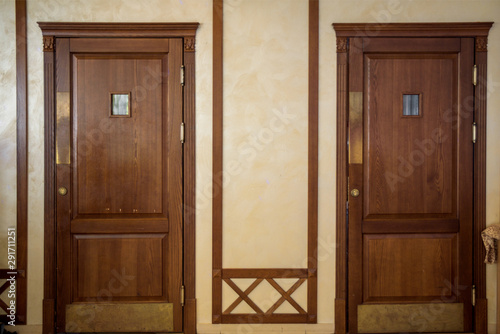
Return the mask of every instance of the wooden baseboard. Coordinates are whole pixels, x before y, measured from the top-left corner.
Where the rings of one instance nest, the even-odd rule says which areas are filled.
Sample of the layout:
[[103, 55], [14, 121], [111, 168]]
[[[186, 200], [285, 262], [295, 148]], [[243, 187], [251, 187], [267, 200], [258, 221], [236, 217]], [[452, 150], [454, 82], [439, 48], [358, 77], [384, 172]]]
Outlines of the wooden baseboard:
[[55, 301], [52, 299], [44, 299], [43, 302], [43, 325], [42, 330], [43, 334], [54, 334], [55, 330]]
[[[488, 332], [488, 325], [487, 312], [488, 314], [487, 305], [487, 299], [478, 299], [476, 300], [475, 311], [475, 333], [478, 334], [487, 334]], [[497, 334], [498, 332], [498, 326], [497, 328]]]
[[345, 300], [341, 299], [335, 299], [335, 333], [338, 334], [345, 334], [346, 332], [346, 304]]
[[187, 299], [185, 300], [184, 311], [184, 334], [196, 334], [196, 299]]

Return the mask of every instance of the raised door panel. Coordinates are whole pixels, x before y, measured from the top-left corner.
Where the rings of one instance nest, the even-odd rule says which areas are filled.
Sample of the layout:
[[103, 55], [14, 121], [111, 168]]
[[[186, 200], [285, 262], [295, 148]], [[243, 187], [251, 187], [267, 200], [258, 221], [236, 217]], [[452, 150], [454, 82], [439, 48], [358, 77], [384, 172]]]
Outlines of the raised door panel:
[[[457, 131], [452, 119], [457, 109], [457, 54], [416, 55], [392, 54], [367, 54], [365, 58], [366, 97], [365, 102], [365, 135], [364, 194], [364, 219], [389, 218], [457, 218]], [[409, 110], [408, 101], [413, 105], [413, 110]]]
[[364, 265], [363, 284], [363, 290], [364, 302], [416, 302], [429, 301], [436, 302], [451, 301], [453, 297], [451, 288], [454, 283], [458, 268], [457, 239], [456, 234], [433, 235], [427, 234], [420, 235], [416, 234], [388, 235], [365, 235], [363, 247], [364, 251], [363, 260]]
[[[167, 61], [165, 56], [75, 55], [74, 60], [74, 69], [77, 88], [74, 92], [75, 113], [73, 150], [77, 169], [77, 176], [74, 180], [76, 193], [75, 215], [82, 214], [113, 214], [136, 213], [157, 214], [166, 212], [163, 192], [167, 185], [165, 159], [167, 152], [165, 139], [166, 115], [162, 114], [163, 88], [162, 81], [156, 81], [160, 73], [167, 72], [164, 68]], [[122, 106], [113, 105], [113, 98], [121, 97], [127, 102]]]
[[167, 239], [165, 234], [142, 234], [136, 235], [132, 234], [122, 235], [117, 234], [97, 235], [73, 235], [73, 260], [74, 302], [95, 302], [163, 300], [167, 299], [166, 292], [167, 283], [166, 277], [166, 260], [165, 255]]

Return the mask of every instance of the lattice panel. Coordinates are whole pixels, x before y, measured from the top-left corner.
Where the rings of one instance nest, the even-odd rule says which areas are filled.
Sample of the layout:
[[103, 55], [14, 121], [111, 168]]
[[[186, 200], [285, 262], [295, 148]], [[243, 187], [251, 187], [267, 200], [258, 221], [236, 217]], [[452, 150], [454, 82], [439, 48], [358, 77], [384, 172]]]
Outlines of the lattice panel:
[[[307, 315], [306, 307], [300, 304], [303, 298], [296, 298], [294, 295], [300, 296], [298, 292], [301, 287], [305, 287], [306, 278], [285, 279], [277, 278], [262, 278], [250, 279], [251, 284], [248, 279], [244, 279], [224, 278], [225, 286], [224, 291], [233, 291], [232, 295], [235, 296], [234, 301], [229, 306], [225, 307], [223, 313], [224, 315], [233, 314], [251, 313], [259, 315], [286, 314], [300, 314]], [[267, 293], [266, 298], [262, 299], [262, 295]], [[246, 304], [247, 307], [241, 307]]]
[[8, 302], [9, 304], [10, 300], [8, 297], [8, 291], [10, 284], [6, 279], [0, 279], [0, 315], [4, 315], [7, 314]]

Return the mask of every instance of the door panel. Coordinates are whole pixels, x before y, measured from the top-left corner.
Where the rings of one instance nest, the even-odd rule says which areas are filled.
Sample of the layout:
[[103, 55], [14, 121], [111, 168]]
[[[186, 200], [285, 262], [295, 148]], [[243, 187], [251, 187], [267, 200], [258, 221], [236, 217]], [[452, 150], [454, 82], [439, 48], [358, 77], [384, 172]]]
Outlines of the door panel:
[[[139, 301], [156, 300], [160, 301], [165, 299], [166, 293], [163, 288], [164, 284], [162, 268], [165, 266], [166, 234], [128, 234], [124, 235], [116, 234], [108, 234], [106, 235], [73, 235], [73, 249], [74, 259], [73, 263], [74, 293], [74, 301], [83, 302], [100, 298], [116, 301], [123, 301], [132, 300]], [[104, 292], [103, 288], [107, 288], [108, 292]], [[148, 273], [147, 277], [142, 273]]]
[[[456, 188], [457, 154], [456, 130], [451, 122], [442, 122], [447, 112], [452, 112], [457, 98], [457, 54], [445, 55], [370, 54], [365, 56], [366, 108], [365, 133], [366, 143], [364, 171], [365, 203], [365, 219], [376, 218], [380, 215], [393, 218], [439, 217], [456, 218]], [[403, 116], [403, 95], [415, 95], [418, 101], [419, 116]]]
[[422, 234], [389, 235], [385, 234], [366, 234], [364, 238], [364, 278], [364, 289], [363, 294], [364, 302], [405, 302], [432, 301], [443, 297], [447, 298], [451, 297], [451, 291], [446, 286], [446, 282], [452, 282], [458, 270], [457, 255], [457, 239], [456, 234], [444, 235]]
[[[355, 38], [350, 40], [349, 162], [349, 225], [348, 282], [349, 332], [374, 333], [392, 331], [417, 332], [472, 331], [471, 289], [472, 285], [472, 212], [473, 146], [471, 138], [471, 125], [473, 121], [472, 84], [473, 40], [465, 38], [396, 38]], [[433, 309], [433, 304], [445, 317], [414, 318]]]
[[[100, 59], [92, 55], [77, 55], [73, 57], [76, 85], [74, 93], [76, 106], [74, 114], [75, 119], [73, 149], [77, 171], [74, 187], [76, 192], [75, 217], [80, 214], [159, 213], [166, 212], [163, 199], [163, 191], [168, 180], [164, 166], [163, 156], [167, 157], [167, 147], [162, 130], [166, 125], [166, 115], [161, 115], [163, 86], [152, 81], [147, 89], [138, 89], [154, 73], [161, 73], [162, 64], [168, 65], [167, 56], [161, 56], [157, 59], [138, 55], [125, 58], [114, 55], [100, 55]], [[130, 117], [112, 117], [111, 112], [111, 94], [116, 92], [130, 93]]]
[[[70, 39], [66, 54], [57, 57], [69, 58], [68, 62], [57, 62], [57, 75], [71, 75], [70, 127], [72, 136], [58, 136], [58, 146], [70, 148], [71, 160], [57, 165], [58, 187], [67, 187], [67, 195], [58, 194], [57, 219], [58, 261], [57, 332], [130, 332], [155, 332], [182, 331], [181, 286], [182, 282], [182, 145], [179, 140], [182, 117], [182, 90], [180, 79], [183, 49], [182, 39], [99, 39]], [[66, 133], [65, 128], [57, 126], [57, 133]], [[124, 321], [134, 314], [134, 323]], [[105, 311], [106, 316], [97, 316]], [[124, 319], [120, 324], [116, 319]]]

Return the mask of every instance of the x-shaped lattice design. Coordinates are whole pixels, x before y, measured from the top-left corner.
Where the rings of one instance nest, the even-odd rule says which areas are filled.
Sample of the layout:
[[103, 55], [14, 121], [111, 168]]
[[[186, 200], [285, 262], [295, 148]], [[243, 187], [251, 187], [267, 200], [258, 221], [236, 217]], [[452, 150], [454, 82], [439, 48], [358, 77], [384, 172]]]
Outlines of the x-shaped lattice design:
[[258, 314], [264, 314], [268, 315], [273, 314], [286, 300], [301, 314], [308, 314], [291, 296], [307, 279], [303, 278], [300, 279], [286, 291], [272, 278], [266, 278], [265, 280], [282, 295], [265, 313], [249, 298], [249, 294], [265, 279], [261, 278], [258, 278], [243, 292], [230, 278], [225, 278], [223, 279], [239, 296], [222, 314], [230, 314], [243, 300]]
[[[9, 288], [10, 284], [10, 282], [6, 280], [4, 284], [0, 286], [0, 296], [4, 293], [7, 288]], [[1, 298], [0, 300], [0, 308], [7, 313], [9, 312], [7, 310], [8, 306]]]

